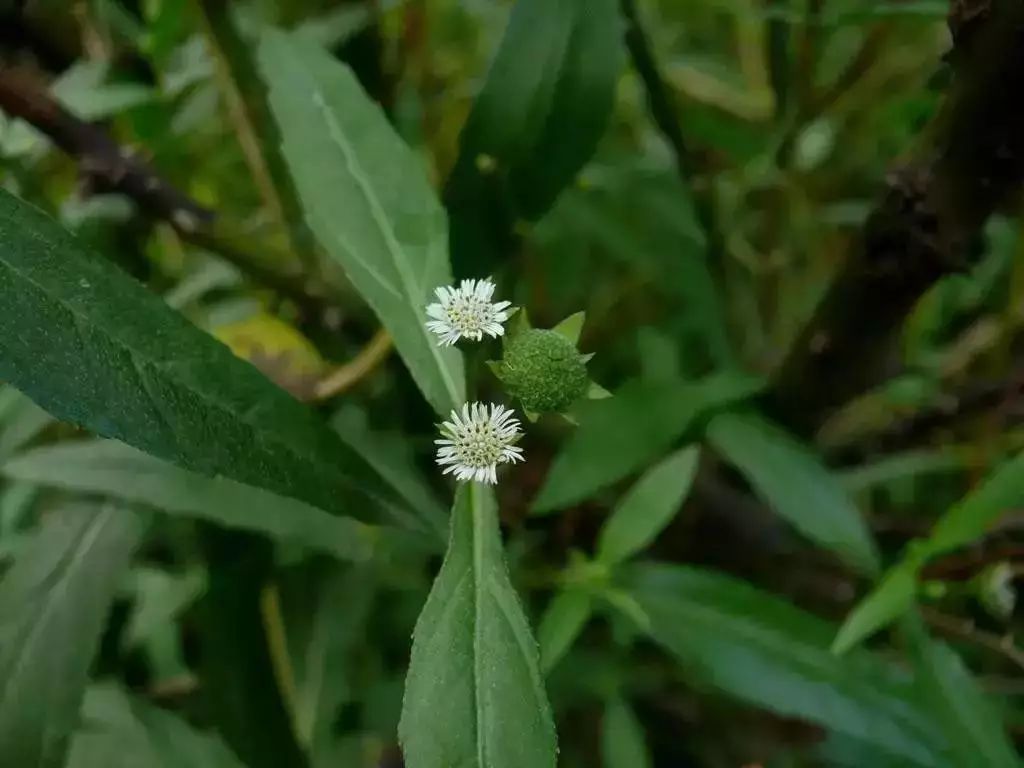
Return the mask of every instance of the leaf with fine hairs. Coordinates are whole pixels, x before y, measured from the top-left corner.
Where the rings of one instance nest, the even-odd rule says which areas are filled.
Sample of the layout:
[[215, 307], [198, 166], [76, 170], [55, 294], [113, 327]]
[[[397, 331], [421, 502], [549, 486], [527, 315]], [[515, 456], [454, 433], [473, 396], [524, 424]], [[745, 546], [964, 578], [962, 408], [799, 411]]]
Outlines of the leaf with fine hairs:
[[452, 348], [439, 348], [436, 336], [426, 328], [426, 309], [435, 288], [451, 283], [446, 215], [429, 184], [423, 166], [390, 125], [381, 109], [371, 101], [350, 69], [327, 52], [297, 36], [268, 29], [259, 45], [259, 63], [269, 87], [269, 102], [283, 137], [283, 152], [307, 216], [309, 226], [330, 258], [338, 263], [390, 333], [405, 364], [424, 395], [438, 413], [446, 414], [465, 401], [462, 353]]
[[262, 375], [102, 257], [94, 253], [38, 209], [0, 190], [0, 329], [0, 380], [10, 383], [56, 417], [106, 437], [115, 438], [151, 454], [207, 476], [223, 476], [301, 500], [329, 511], [368, 520], [402, 509], [384, 480], [352, 449], [345, 445], [314, 413], [265, 379]]
[[508, 579], [493, 493], [486, 487], [472, 482], [461, 487], [452, 512], [452, 535], [447, 555], [416, 626], [399, 732], [408, 768], [555, 768], [557, 755], [556, 734], [539, 667], [537, 647], [516, 594]]

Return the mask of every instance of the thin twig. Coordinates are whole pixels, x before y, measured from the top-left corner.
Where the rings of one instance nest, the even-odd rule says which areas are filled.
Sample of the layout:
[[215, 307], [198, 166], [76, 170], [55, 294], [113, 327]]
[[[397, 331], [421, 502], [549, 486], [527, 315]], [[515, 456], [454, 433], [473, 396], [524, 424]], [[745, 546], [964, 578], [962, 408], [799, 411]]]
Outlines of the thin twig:
[[392, 338], [385, 329], [380, 329], [356, 356], [323, 379], [316, 387], [314, 396], [316, 400], [326, 400], [336, 396], [350, 389], [377, 368], [391, 353], [393, 346]]
[[1011, 635], [1002, 636], [978, 629], [972, 621], [955, 618], [926, 607], [921, 607], [922, 615], [926, 621], [936, 629], [951, 636], [991, 650], [1003, 656], [1022, 669], [1024, 669], [1024, 651], [1016, 647]]
[[288, 647], [287, 633], [281, 607], [279, 588], [276, 583], [267, 583], [260, 592], [260, 613], [266, 637], [267, 647], [279, 691], [288, 711], [295, 713], [297, 708], [298, 690], [295, 673]]

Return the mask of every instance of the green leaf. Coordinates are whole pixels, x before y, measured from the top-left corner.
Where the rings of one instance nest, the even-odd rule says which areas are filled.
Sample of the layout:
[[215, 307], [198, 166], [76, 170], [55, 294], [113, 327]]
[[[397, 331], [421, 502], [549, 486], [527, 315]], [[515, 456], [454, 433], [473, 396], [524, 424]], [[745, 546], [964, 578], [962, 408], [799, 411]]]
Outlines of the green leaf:
[[926, 763], [908, 760], [904, 757], [893, 755], [874, 745], [833, 732], [813, 750], [810, 764], [825, 766], [829, 768], [887, 768], [960, 768], [937, 757]]
[[552, 330], [560, 334], [574, 344], [578, 343], [585, 321], [585, 312], [577, 312], [558, 323]]
[[841, 481], [849, 493], [860, 493], [911, 479], [957, 474], [965, 468], [965, 459], [953, 450], [939, 449], [933, 450], [911, 451], [883, 457], [860, 466], [844, 470], [840, 474]]
[[311, 565], [286, 574], [279, 582], [282, 609], [295, 682], [295, 694], [292, 706], [296, 733], [301, 742], [314, 757], [323, 754], [334, 740], [340, 707], [358, 697], [366, 639], [373, 628], [369, 626], [378, 590], [372, 569], [365, 566], [343, 568], [334, 563], [330, 568], [318, 568]]
[[747, 398], [758, 391], [760, 384], [751, 378], [734, 374], [718, 374], [694, 383], [631, 382], [610, 398], [584, 402], [578, 409], [579, 427], [559, 454], [534, 505], [535, 512], [549, 512], [571, 505], [620, 480], [662, 455], [711, 412]]
[[542, 618], [538, 631], [538, 639], [542, 671], [547, 673], [554, 668], [571, 647], [593, 613], [594, 602], [591, 594], [585, 591], [576, 589], [568, 589], [557, 594], [550, 602]]
[[181, 627], [178, 623], [184, 613], [192, 607], [206, 590], [207, 581], [205, 568], [197, 565], [181, 572], [146, 566], [136, 566], [131, 570], [126, 592], [130, 594], [132, 607], [121, 637], [121, 648], [125, 651], [140, 651], [144, 656], [150, 675], [155, 682], [179, 679], [191, 672], [184, 658]]
[[292, 542], [347, 560], [364, 560], [371, 557], [376, 530], [349, 518], [332, 515], [303, 503], [220, 477], [206, 477], [174, 466], [116, 441], [88, 440], [61, 443], [29, 451], [3, 464], [2, 473], [8, 477], [85, 493], [97, 493], [124, 501], [148, 505], [169, 513], [203, 519], [221, 526], [259, 533], [276, 540]]
[[701, 570], [667, 565], [646, 565], [630, 568], [626, 582], [629, 592], [647, 615], [647, 631], [679, 661], [686, 674], [732, 696], [786, 717], [798, 718], [885, 748], [889, 752], [930, 766], [936, 749], [943, 742], [914, 697], [913, 685], [868, 652], [855, 652], [840, 660], [827, 649], [835, 627], [773, 596], [727, 576]]
[[712, 446], [740, 470], [763, 500], [810, 539], [832, 550], [852, 565], [865, 572], [876, 572], [879, 566], [879, 558], [871, 535], [857, 508], [835, 476], [807, 449], [774, 425], [752, 414], [728, 413], [715, 416], [708, 426], [707, 437]]
[[10, 387], [4, 387], [2, 396], [4, 401], [0, 405], [0, 459], [8, 457], [40, 435], [45, 429], [54, 423], [54, 419], [21, 393]]
[[329, 511], [365, 519], [399, 507], [378, 475], [312, 412], [266, 380], [255, 368], [235, 357], [225, 346], [203, 333], [101, 257], [90, 252], [39, 210], [0, 190], [0, 340], [0, 379], [14, 385], [57, 418], [114, 438], [202, 475], [226, 477], [299, 499]]
[[368, 423], [367, 414], [356, 406], [349, 404], [341, 408], [331, 419], [331, 424], [345, 443], [355, 450], [384, 478], [411, 510], [415, 512], [437, 538], [437, 550], [442, 549], [446, 543], [449, 511], [439, 500], [436, 493], [427, 482], [415, 463], [415, 452], [407, 435], [371, 429]]
[[[723, 305], [709, 267], [704, 233], [693, 210], [692, 194], [675, 171], [652, 159], [626, 160], [613, 156], [588, 168], [584, 185], [567, 188], [554, 207], [528, 234], [530, 250], [536, 250], [553, 298], [573, 307], [589, 300], [596, 284], [594, 277], [579, 279], [581, 269], [590, 275], [597, 269], [617, 275], [624, 269], [636, 280], [642, 280], [649, 302], [670, 301], [671, 309], [659, 324], [660, 330], [669, 333], [687, 376], [699, 376], [710, 370], [723, 370], [736, 365], [724, 318]], [[642, 359], [645, 349], [637, 348], [637, 353]]]
[[339, 264], [394, 338], [396, 348], [422, 392], [438, 413], [446, 414], [465, 402], [463, 362], [458, 350], [438, 347], [435, 335], [427, 330], [425, 309], [435, 288], [451, 283], [446, 215], [429, 185], [422, 164], [394, 132], [380, 108], [370, 100], [351, 71], [324, 50], [297, 37], [268, 30], [259, 45], [259, 63], [269, 87], [270, 104], [282, 134], [284, 154], [313, 232], [329, 256]]
[[690, 490], [697, 471], [700, 454], [699, 447], [691, 446], [674, 453], [646, 472], [618, 505], [602, 529], [598, 545], [598, 559], [609, 564], [619, 563], [633, 556], [648, 546], [671, 521]]
[[624, 63], [623, 32], [616, 0], [518, 0], [512, 11], [506, 32], [461, 136], [459, 156], [446, 189], [446, 201], [453, 218], [453, 247], [460, 274], [481, 274], [490, 270], [517, 214], [534, 221], [542, 216], [592, 155], [607, 126], [612, 109], [616, 85]]
[[1001, 714], [983, 694], [959, 657], [945, 644], [931, 641], [918, 626], [916, 646], [918, 677], [925, 699], [930, 704], [950, 746], [950, 757], [956, 765], [973, 766], [980, 768], [1019, 768], [1021, 763], [1008, 737]]
[[844, 623], [834, 643], [835, 652], [841, 653], [888, 625], [911, 606], [917, 590], [918, 573], [929, 559], [977, 540], [1005, 513], [1024, 505], [1024, 452], [995, 470], [975, 489], [964, 497], [939, 520], [928, 539], [913, 543], [902, 561], [887, 573], [880, 584], [854, 608]]
[[66, 768], [245, 768], [236, 756], [214, 735], [200, 732], [174, 714], [129, 697], [123, 690], [105, 683], [88, 689], [83, 706], [83, 727], [74, 739]]
[[653, 762], [646, 745], [643, 729], [629, 705], [624, 700], [613, 700], [607, 705], [602, 722], [602, 746], [603, 768], [651, 768]]
[[985, 535], [993, 524], [1004, 514], [1024, 506], [1024, 451], [989, 474], [979, 486], [948, 511], [937, 523], [931, 535], [924, 545], [924, 549], [929, 557], [970, 544]]
[[554, 768], [557, 759], [556, 735], [538, 664], [537, 649], [517, 596], [508, 579], [499, 533], [496, 504], [489, 488], [476, 484], [461, 485], [452, 514], [452, 535], [448, 553], [416, 627], [399, 732], [408, 768]]
[[0, 762], [20, 768], [64, 768], [69, 738], [77, 723], [88, 674], [118, 583], [142, 534], [138, 518], [128, 510], [110, 505], [101, 508], [80, 506], [52, 512], [0, 582]]
[[203, 684], [203, 700], [210, 721], [231, 748], [249, 768], [307, 768], [309, 761], [297, 741], [285, 700], [291, 693], [291, 681], [285, 662], [287, 650], [278, 602], [271, 582], [275, 575], [274, 547], [267, 541], [245, 533], [208, 528], [203, 531], [202, 542], [208, 566], [208, 587], [196, 609], [198, 643], [202, 650], [198, 672]]
[[158, 100], [158, 91], [139, 84], [107, 82], [109, 66], [107, 62], [80, 60], [64, 71], [51, 87], [51, 93], [62, 105], [78, 117], [91, 122], [109, 118], [119, 113]]
[[913, 607], [917, 591], [918, 562], [906, 561], [888, 572], [880, 583], [867, 598], [861, 601], [849, 614], [839, 629], [832, 646], [833, 653], [843, 654], [868, 637], [894, 621]]

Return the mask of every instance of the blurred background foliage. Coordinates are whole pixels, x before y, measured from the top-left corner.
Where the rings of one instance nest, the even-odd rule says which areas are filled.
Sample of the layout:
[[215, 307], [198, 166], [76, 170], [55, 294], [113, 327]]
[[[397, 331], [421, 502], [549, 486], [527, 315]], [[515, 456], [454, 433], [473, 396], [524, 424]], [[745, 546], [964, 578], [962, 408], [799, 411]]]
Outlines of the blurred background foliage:
[[[0, 633], [0, 676], [17, 674], [16, 646], [53, 673], [74, 653], [76, 633], [102, 632], [68, 766], [399, 766], [396, 736], [411, 631], [437, 568], [451, 492], [432, 466], [433, 417], [364, 301], [306, 231], [252, 55], [262, 26], [288, 28], [348, 63], [418, 157], [449, 211], [456, 276], [492, 276], [539, 328], [586, 310], [581, 350], [596, 353], [589, 371], [615, 398], [587, 404], [574, 424], [546, 417], [527, 432], [527, 464], [506, 470], [498, 491], [512, 577], [538, 635], [565, 766], [1013, 766], [1024, 725], [1024, 652], [1018, 647], [1024, 465], [1003, 462], [1024, 447], [1021, 350], [1024, 268], [1018, 206], [1010, 199], [972, 234], [968, 266], [936, 275], [889, 336], [871, 337], [886, 298], [844, 309], [886, 355], [863, 388], [806, 424], [773, 409], [772, 383], [867, 226], [869, 215], [896, 171], [930, 152], [943, 128], [936, 119], [955, 79], [946, 1], [918, 0], [630, 0], [660, 82], [650, 80], [618, 2], [551, 2], [516, 30], [504, 0], [36, 0], [0, 0], [0, 177], [5, 188], [53, 213], [60, 221], [295, 397], [313, 404], [409, 501], [436, 537], [355, 523], [229, 480], [204, 478], [117, 444], [99, 443], [53, 419], [12, 387], [0, 391], [0, 562], [11, 568], [0, 590], [0, 623], [29, 595], [54, 607], [35, 630]], [[17, 95], [52, 99], [185, 194], [199, 210], [160, 209], [116, 190], [18, 105]], [[854, 613], [841, 646], [852, 647], [880, 628], [867, 649], [830, 652], [837, 630], [883, 568], [911, 561], [871, 610]], [[91, 526], [119, 526], [98, 560], [31, 572], [66, 554]], [[915, 559], [913, 547], [949, 509], [967, 509], [963, 534]], [[107, 594], [114, 607], [102, 630], [73, 611]], [[998, 488], [980, 501], [957, 502], [1003, 466]], [[67, 513], [78, 504], [100, 508], [90, 523]], [[577, 25], [568, 45], [559, 39], [561, 23]]]

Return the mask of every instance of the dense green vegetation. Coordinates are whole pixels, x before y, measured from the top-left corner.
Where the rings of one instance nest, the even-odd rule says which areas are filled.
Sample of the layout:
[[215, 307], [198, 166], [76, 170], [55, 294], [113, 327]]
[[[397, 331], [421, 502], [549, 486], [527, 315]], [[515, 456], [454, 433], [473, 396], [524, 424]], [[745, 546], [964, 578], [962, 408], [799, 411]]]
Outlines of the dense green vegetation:
[[815, 768], [1010, 768], [1021, 765], [1024, 663], [1016, 588], [1024, 571], [1024, 244], [1018, 191], [1024, 178], [1024, 4], [1017, 0], [66, 0], [0, 3], [0, 768]]

